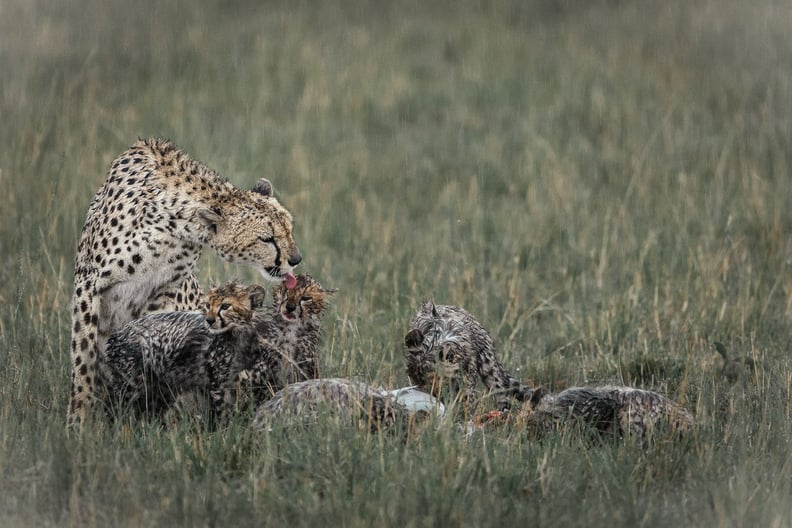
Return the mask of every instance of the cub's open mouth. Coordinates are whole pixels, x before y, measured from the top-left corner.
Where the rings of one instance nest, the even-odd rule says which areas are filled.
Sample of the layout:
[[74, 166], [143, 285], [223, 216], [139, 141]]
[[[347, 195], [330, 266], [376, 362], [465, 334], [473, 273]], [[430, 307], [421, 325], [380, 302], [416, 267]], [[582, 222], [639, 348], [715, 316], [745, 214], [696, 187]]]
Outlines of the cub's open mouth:
[[283, 277], [283, 282], [286, 289], [292, 289], [296, 286], [297, 282], [296, 277], [291, 272], [287, 272]]

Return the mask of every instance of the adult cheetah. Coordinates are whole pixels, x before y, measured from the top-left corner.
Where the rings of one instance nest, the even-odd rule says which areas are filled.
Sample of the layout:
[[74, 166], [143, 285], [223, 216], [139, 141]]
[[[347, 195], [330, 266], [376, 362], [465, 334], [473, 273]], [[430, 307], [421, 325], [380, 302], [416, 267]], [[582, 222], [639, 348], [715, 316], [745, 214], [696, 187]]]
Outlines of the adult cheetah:
[[250, 190], [240, 190], [166, 139], [138, 140], [111, 164], [108, 177], [91, 202], [77, 248], [72, 305], [72, 379], [67, 421], [71, 427], [83, 423], [92, 405], [98, 358], [112, 332], [131, 320], [151, 312], [198, 309], [202, 302], [202, 291], [193, 272], [203, 246], [207, 245], [226, 261], [245, 263], [259, 270], [266, 279], [294, 285], [292, 269], [303, 260], [292, 236], [292, 216], [273, 196], [271, 183], [263, 178]]

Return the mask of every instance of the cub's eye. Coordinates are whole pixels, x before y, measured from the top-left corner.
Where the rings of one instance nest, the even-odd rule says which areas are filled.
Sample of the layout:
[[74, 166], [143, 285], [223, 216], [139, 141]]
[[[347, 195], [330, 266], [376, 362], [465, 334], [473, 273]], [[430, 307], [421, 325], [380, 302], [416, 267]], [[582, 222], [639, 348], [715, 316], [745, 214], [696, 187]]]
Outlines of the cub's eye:
[[303, 295], [300, 300], [302, 302], [311, 302], [312, 300], [312, 298], [311, 297], [307, 295]]
[[273, 244], [275, 243], [275, 239], [273, 236], [269, 236], [265, 237], [264, 236], [260, 236], [259, 239], [260, 240], [265, 243]]
[[220, 310], [227, 310], [231, 308], [231, 305], [228, 303], [222, 303], [220, 306]]

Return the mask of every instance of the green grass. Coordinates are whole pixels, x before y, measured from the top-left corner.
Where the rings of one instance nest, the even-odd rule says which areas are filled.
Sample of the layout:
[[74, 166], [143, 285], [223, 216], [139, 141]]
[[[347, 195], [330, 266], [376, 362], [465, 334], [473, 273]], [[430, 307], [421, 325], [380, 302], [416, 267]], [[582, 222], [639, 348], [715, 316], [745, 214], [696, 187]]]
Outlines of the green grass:
[[[619, 1], [304, 2], [67, 2], [10, 0], [0, 4], [0, 462], [0, 525], [13, 526], [285, 525], [408, 526], [524, 524], [590, 526], [785, 526], [792, 523], [791, 399], [792, 395], [792, 184], [792, 4], [778, 0]], [[589, 445], [561, 434], [537, 443], [518, 431], [504, 430], [466, 439], [448, 425], [412, 441], [353, 433], [325, 423], [314, 432], [253, 438], [241, 427], [221, 433], [98, 426], [76, 440], [64, 432], [70, 363], [68, 351], [72, 261], [86, 209], [110, 162], [139, 136], [166, 136], [241, 186], [267, 175], [296, 220], [296, 238], [306, 259], [300, 269], [339, 290], [326, 321], [322, 372], [396, 386], [406, 384], [400, 344], [412, 311], [425, 299], [465, 306], [494, 333], [503, 363], [523, 379], [555, 389], [577, 384], [615, 382], [662, 390], [691, 407], [701, 425], [688, 441], [642, 450], [628, 444]], [[235, 276], [254, 281], [253, 272], [226, 264], [207, 252], [200, 263], [203, 282]], [[754, 359], [757, 368], [727, 369], [711, 342], [722, 342], [734, 360]]]

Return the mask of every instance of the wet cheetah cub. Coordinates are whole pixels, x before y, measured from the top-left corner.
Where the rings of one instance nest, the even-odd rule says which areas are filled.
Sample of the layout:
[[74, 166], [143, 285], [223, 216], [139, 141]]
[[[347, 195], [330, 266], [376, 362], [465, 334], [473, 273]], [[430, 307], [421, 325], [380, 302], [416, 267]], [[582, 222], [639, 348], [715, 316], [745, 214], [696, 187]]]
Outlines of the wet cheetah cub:
[[256, 344], [256, 360], [241, 373], [240, 378], [249, 387], [255, 403], [260, 403], [267, 400], [288, 384], [319, 377], [317, 354], [318, 345], [321, 335], [321, 323], [326, 311], [330, 298], [337, 290], [324, 288], [320, 283], [308, 275], [297, 275], [295, 288], [289, 289], [282, 285], [273, 288], [274, 299], [271, 306], [267, 323], [259, 326], [259, 333]]
[[616, 435], [622, 437], [632, 437], [644, 443], [657, 427], [665, 427], [668, 432], [683, 434], [690, 430], [694, 422], [691, 413], [681, 405], [656, 392], [629, 387], [611, 386], [602, 387], [582, 387], [570, 388], [556, 394], [551, 394], [540, 388], [534, 392], [529, 402], [520, 413], [520, 418], [525, 419], [526, 425], [540, 433], [563, 425], [576, 424], [594, 431], [602, 435]]
[[489, 333], [470, 313], [459, 307], [435, 304], [428, 302], [422, 305], [410, 322], [410, 329], [405, 336], [405, 357], [408, 375], [413, 383], [417, 384], [421, 389], [442, 399], [441, 393], [446, 389], [457, 396], [466, 407], [472, 404], [477, 398], [476, 387], [479, 377], [494, 395], [498, 410], [509, 410], [512, 398], [522, 401], [529, 399], [533, 390], [510, 375], [496, 357], [492, 338]]
[[258, 312], [265, 298], [265, 290], [260, 286], [242, 286], [232, 281], [209, 291], [203, 312], [168, 312], [151, 315], [129, 322], [110, 337], [102, 366], [102, 376], [106, 391], [106, 405], [111, 419], [126, 408], [146, 417], [161, 416], [180, 396], [188, 394], [208, 395], [213, 410], [222, 415], [233, 400], [233, 391], [240, 371], [253, 363], [258, 326], [263, 320], [263, 315]]
[[254, 421], [254, 427], [265, 430], [277, 423], [287, 423], [291, 419], [297, 419], [297, 423], [306, 425], [314, 423], [323, 412], [349, 423], [368, 426], [372, 431], [392, 429], [396, 425], [421, 425], [431, 416], [443, 417], [445, 410], [443, 404], [430, 395], [409, 387], [392, 390], [372, 386], [362, 382], [339, 378], [324, 378], [304, 381], [292, 384], [277, 392], [273, 397], [258, 408]]

